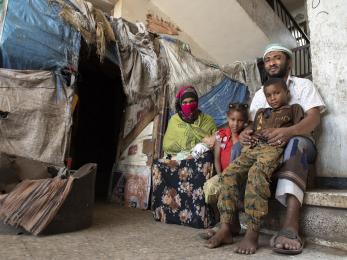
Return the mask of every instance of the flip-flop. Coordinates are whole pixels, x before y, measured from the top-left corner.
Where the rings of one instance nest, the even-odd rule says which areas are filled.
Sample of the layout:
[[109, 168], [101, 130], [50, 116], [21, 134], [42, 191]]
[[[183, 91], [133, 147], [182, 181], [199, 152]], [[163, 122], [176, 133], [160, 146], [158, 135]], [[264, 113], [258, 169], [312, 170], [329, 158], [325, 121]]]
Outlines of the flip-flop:
[[[291, 255], [296, 255], [302, 253], [304, 245], [304, 241], [302, 240], [298, 234], [290, 230], [286, 229], [281, 229], [278, 233], [271, 238], [270, 242], [270, 246], [271, 246], [273, 251], [277, 253]], [[298, 249], [293, 249], [277, 248], [275, 247], [276, 241], [277, 238], [281, 236], [292, 240], [297, 240], [301, 245], [302, 246]]]

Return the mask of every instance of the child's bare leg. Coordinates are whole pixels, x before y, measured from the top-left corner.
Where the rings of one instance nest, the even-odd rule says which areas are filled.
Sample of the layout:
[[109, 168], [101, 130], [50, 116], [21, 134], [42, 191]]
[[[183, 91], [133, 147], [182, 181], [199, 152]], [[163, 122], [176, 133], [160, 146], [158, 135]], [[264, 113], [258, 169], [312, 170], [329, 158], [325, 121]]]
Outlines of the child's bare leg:
[[260, 145], [254, 148], [254, 156], [256, 156], [257, 161], [253, 164], [249, 170], [245, 193], [245, 212], [247, 216], [247, 220], [246, 223], [248, 228], [244, 238], [238, 243], [234, 251], [241, 254], [254, 254], [258, 246], [258, 241], [261, 218], [267, 214], [268, 210], [268, 199], [271, 195], [269, 187], [269, 181], [273, 172], [279, 164], [279, 157], [281, 156], [282, 150], [266, 145]]
[[[252, 165], [254, 160], [250, 160], [246, 152], [243, 153], [232, 163], [224, 170], [221, 176], [221, 192], [218, 199], [218, 208], [220, 213], [221, 227], [215, 234], [214, 236], [209, 239], [206, 246], [209, 248], [215, 248], [220, 246], [223, 244], [229, 244], [233, 242], [232, 237], [232, 230], [234, 226], [230, 225], [233, 223], [233, 219], [235, 219], [238, 212], [237, 207], [238, 195], [239, 191], [238, 189], [239, 185], [247, 176], [248, 169]], [[239, 222], [238, 222], [236, 226], [239, 226]]]
[[255, 253], [258, 246], [258, 242], [259, 232], [255, 231], [251, 229], [248, 229], [244, 237], [240, 242], [236, 244], [236, 248], [233, 250], [237, 253], [242, 254], [253, 254]]

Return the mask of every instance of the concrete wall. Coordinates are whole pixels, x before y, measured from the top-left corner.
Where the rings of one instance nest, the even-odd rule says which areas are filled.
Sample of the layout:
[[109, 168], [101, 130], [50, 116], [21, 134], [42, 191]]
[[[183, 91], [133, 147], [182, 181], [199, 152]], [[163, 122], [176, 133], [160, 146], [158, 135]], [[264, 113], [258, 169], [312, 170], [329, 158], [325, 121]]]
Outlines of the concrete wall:
[[221, 65], [228, 64], [241, 60], [241, 61], [252, 60], [262, 56], [263, 49], [270, 42], [279, 41], [284, 43], [291, 47], [296, 46], [295, 41], [289, 32], [267, 4], [264, 0], [251, 1], [249, 0], [220, 0], [217, 2], [213, 0], [192, 0], [188, 1], [184, 0], [122, 0], [122, 17], [133, 22], [140, 21], [145, 21], [148, 12], [161, 16], [177, 25], [182, 31], [178, 38], [183, 40], [190, 44], [193, 54], [201, 58], [211, 60]]
[[[148, 0], [118, 0], [115, 10], [117, 13], [113, 16], [120, 16], [129, 21], [134, 23], [137, 22], [144, 22], [145, 24], [146, 19], [146, 15], [149, 13], [156, 15], [179, 26], [176, 21], [172, 19], [165, 13], [156, 6], [152, 1]], [[213, 62], [217, 62], [206, 50], [202, 49], [200, 45], [189, 35], [185, 31], [180, 28], [182, 31], [177, 38], [189, 44], [191, 48], [194, 55], [200, 58], [208, 60]]]
[[322, 126], [322, 133], [318, 144], [319, 154], [317, 162], [317, 175], [327, 177], [347, 177], [347, 77], [347, 17], [346, 13], [347, 7], [347, 1], [343, 0], [325, 1], [311, 0], [307, 0], [307, 10], [311, 40], [313, 80], [323, 97], [327, 105], [328, 110], [323, 119]]
[[175, 20], [178, 25], [207, 51], [213, 57], [221, 64], [229, 64], [239, 60], [253, 60], [261, 54], [265, 45], [269, 42], [268, 38], [252, 20], [241, 6], [234, 0], [220, 0], [217, 2], [213, 0], [192, 0], [188, 1], [184, 0], [152, 0], [160, 9]]
[[266, 1], [242, 0], [236, 0], [248, 14], [254, 22], [263, 32], [271, 42], [278, 42], [282, 43], [286, 45], [290, 48], [295, 48], [297, 45], [296, 41], [292, 35], [285, 26], [282, 21], [269, 5]]

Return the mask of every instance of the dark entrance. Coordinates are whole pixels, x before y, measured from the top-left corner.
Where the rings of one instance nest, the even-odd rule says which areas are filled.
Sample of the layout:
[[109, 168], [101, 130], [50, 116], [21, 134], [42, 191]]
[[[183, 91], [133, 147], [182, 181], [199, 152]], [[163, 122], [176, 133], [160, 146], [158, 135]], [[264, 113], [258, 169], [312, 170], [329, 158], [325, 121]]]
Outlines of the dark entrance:
[[72, 166], [74, 170], [86, 163], [93, 162], [98, 164], [95, 192], [97, 197], [104, 199], [107, 197], [108, 187], [113, 164], [115, 160], [116, 153], [117, 141], [121, 125], [121, 118], [126, 100], [123, 90], [120, 71], [119, 67], [107, 58], [101, 63], [96, 53], [95, 47], [89, 47], [83, 44], [81, 48], [78, 79], [77, 84], [77, 92], [79, 97], [79, 101], [74, 116], [74, 122], [71, 151], [72, 157]]

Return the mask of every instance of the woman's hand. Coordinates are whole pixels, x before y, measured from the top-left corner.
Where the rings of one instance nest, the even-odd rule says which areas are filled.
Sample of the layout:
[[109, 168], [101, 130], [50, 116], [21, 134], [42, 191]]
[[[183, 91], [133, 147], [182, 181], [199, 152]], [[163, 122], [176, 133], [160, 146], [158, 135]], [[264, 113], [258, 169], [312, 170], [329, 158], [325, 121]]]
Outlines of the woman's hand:
[[268, 144], [273, 146], [282, 147], [286, 145], [289, 140], [293, 135], [291, 130], [292, 129], [288, 127], [286, 128], [270, 128], [262, 130], [261, 134], [265, 137], [267, 138], [267, 142]]
[[213, 148], [215, 143], [215, 135], [211, 135], [213, 136], [207, 136], [202, 139], [202, 142], [208, 145], [209, 148]]
[[254, 137], [256, 136], [251, 135], [253, 134], [253, 130], [251, 129], [245, 129], [240, 133], [239, 140], [242, 145], [254, 145], [258, 139]]

